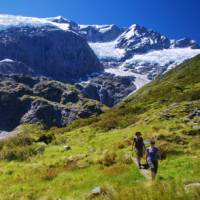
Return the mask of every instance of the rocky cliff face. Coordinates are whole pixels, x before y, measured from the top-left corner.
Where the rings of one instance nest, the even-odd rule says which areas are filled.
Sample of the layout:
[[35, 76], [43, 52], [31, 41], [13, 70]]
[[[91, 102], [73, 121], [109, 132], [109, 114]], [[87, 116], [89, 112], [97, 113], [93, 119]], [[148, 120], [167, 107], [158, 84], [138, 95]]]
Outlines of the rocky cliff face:
[[104, 73], [92, 79], [89, 83], [83, 84], [83, 89], [82, 87], [80, 91], [81, 91], [85, 97], [92, 99], [97, 100], [110, 107], [112, 107], [118, 103], [120, 102], [120, 100], [127, 96], [129, 94], [137, 88], [134, 84], [134, 77], [124, 76], [125, 77], [116, 76], [112, 74], [106, 73]]
[[108, 42], [113, 40], [117, 38], [124, 30], [123, 28], [119, 28], [118, 26], [114, 25], [79, 25], [78, 33], [89, 42]]
[[102, 66], [96, 56], [90, 48], [85, 40], [80, 36], [70, 31], [65, 31], [52, 27], [39, 27], [35, 28], [31, 27], [14, 27], [4, 30], [0, 31], [0, 60], [8, 58], [13, 60], [16, 62], [21, 62], [28, 66], [31, 70], [35, 72], [36, 74], [46, 76], [56, 80], [60, 80], [66, 82], [74, 82], [82, 78], [86, 77], [90, 74], [95, 72], [99, 72], [102, 70]]
[[58, 127], [62, 127], [67, 125], [74, 120], [80, 118], [84, 118], [98, 115], [103, 112], [102, 105], [96, 101], [85, 98], [74, 86], [65, 84], [60, 82], [54, 81], [44, 78], [34, 78], [30, 76], [23, 76], [16, 75], [10, 76], [0, 75], [0, 130], [5, 131], [10, 131], [16, 127], [20, 124], [25, 123], [37, 123], [41, 124], [45, 128], [49, 128], [54, 126]]
[[23, 63], [21, 62], [14, 61], [10, 59], [5, 59], [1, 61], [0, 62], [0, 74], [9, 75], [19, 74], [26, 75], [33, 75], [35, 74], [33, 70], [29, 67]]
[[117, 42], [116, 46], [119, 48], [124, 48], [128, 53], [128, 51], [132, 53], [145, 53], [149, 51], [149, 50], [166, 49], [170, 47], [170, 40], [166, 37], [158, 33], [147, 29], [141, 26], [137, 25], [133, 25], [125, 31], [117, 40]]
[[173, 48], [190, 48], [197, 49], [200, 47], [197, 42], [188, 38], [184, 38], [179, 40], [171, 40], [165, 36], [155, 31], [151, 30], [136, 24], [135, 24], [131, 26], [117, 38], [116, 45], [116, 47], [125, 49], [127, 53], [138, 54], [143, 54], [153, 50], [159, 50]]

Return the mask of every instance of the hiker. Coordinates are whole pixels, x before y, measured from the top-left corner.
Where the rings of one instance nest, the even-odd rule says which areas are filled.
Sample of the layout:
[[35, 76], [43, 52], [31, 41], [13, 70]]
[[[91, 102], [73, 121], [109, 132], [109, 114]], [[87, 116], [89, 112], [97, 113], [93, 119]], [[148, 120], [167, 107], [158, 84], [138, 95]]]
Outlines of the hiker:
[[142, 167], [141, 162], [141, 158], [143, 157], [144, 153], [145, 146], [144, 143], [143, 138], [141, 132], [136, 132], [135, 135], [134, 139], [133, 137], [133, 142], [132, 149], [135, 149], [137, 162], [139, 168], [141, 168]]
[[149, 167], [151, 171], [151, 176], [152, 180], [154, 180], [156, 176], [158, 169], [158, 161], [161, 157], [159, 149], [156, 147], [155, 146], [155, 140], [151, 140], [150, 143], [150, 148], [149, 146], [146, 150], [146, 160]]

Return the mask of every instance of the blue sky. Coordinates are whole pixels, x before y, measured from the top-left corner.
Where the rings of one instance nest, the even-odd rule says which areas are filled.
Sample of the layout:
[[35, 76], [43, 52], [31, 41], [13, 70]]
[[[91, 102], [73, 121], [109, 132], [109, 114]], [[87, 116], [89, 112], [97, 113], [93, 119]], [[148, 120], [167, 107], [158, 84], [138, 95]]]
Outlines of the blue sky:
[[134, 23], [136, 23], [158, 31], [171, 38], [189, 37], [198, 40], [200, 43], [200, 0], [0, 0], [0, 13], [13, 14], [17, 14], [29, 16], [46, 17], [61, 15], [76, 22], [86, 24], [116, 24], [122, 26], [128, 26]]

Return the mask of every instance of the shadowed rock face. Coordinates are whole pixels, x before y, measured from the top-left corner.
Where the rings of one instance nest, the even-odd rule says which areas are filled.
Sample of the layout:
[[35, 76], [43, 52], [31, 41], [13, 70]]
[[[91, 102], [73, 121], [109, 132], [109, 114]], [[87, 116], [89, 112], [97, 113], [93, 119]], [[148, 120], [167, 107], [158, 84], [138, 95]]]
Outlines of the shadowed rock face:
[[136, 87], [133, 82], [135, 78], [133, 77], [123, 77], [115, 76], [111, 74], [107, 73], [105, 73], [93, 79], [92, 81], [81, 88], [80, 87], [81, 92], [85, 95], [85, 97], [97, 100], [110, 107], [112, 107], [118, 103], [120, 102], [120, 100], [127, 96], [129, 94], [136, 89]]
[[66, 84], [56, 81], [49, 80], [45, 78], [41, 78], [37, 77], [35, 78], [28, 76], [20, 76], [16, 75], [12, 76], [5, 76], [0, 75], [0, 130], [7, 131], [11, 131], [20, 124], [27, 123], [37, 123], [42, 124], [44, 128], [57, 127], [62, 127], [67, 125], [74, 120], [80, 118], [85, 118], [99, 115], [102, 111], [102, 105], [96, 101], [84, 98], [81, 92], [71, 85]]
[[25, 101], [24, 102], [22, 101], [13, 94], [11, 94], [7, 92], [2, 92], [1, 90], [0, 95], [0, 130], [9, 131], [10, 131], [16, 127], [20, 122], [21, 118], [26, 112], [29, 106], [29, 103]]
[[51, 27], [35, 28], [27, 27], [22, 28], [11, 28], [6, 30], [0, 31], [0, 60], [7, 58], [17, 61], [22, 62], [30, 68], [37, 74], [45, 76], [50, 77], [56, 80], [60, 80], [66, 82], [73, 82], [94, 72], [98, 72], [102, 70], [102, 66], [96, 56], [90, 48], [87, 43], [82, 37], [71, 31], [65, 31]]
[[10, 60], [6, 59], [8, 60], [4, 59], [6, 60], [0, 61], [0, 74], [11, 75], [17, 74], [30, 75], [34, 75], [34, 71], [24, 64], [25, 63]]
[[123, 28], [119, 28], [118, 26], [114, 25], [104, 25], [102, 26], [88, 25], [89, 26], [79, 27], [78, 33], [89, 42], [108, 42], [113, 40], [117, 38], [124, 30]]
[[117, 47], [119, 48], [123, 48], [127, 50], [127, 55], [125, 56], [128, 56], [128, 54], [139, 53], [145, 53], [151, 50], [153, 50], [166, 49], [170, 47], [170, 40], [166, 37], [161, 35], [161, 34], [151, 30], [149, 30], [144, 27], [138, 25], [134, 25], [130, 27], [118, 38], [117, 43]]
[[199, 44], [195, 41], [190, 39], [191, 38], [181, 38], [183, 39], [176, 40], [172, 42], [172, 46], [178, 48], [184, 48], [191, 47], [193, 49], [198, 49], [200, 48]]

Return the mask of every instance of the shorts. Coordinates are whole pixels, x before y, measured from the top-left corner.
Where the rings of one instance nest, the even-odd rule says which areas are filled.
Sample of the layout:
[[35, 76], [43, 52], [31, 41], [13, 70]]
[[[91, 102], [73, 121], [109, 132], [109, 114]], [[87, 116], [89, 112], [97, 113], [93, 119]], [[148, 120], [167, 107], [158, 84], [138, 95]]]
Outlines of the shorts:
[[137, 157], [142, 158], [144, 153], [143, 152], [142, 148], [141, 150], [139, 149], [135, 149]]
[[148, 160], [147, 162], [149, 166], [150, 170], [156, 174], [158, 170], [158, 161], [156, 160]]

